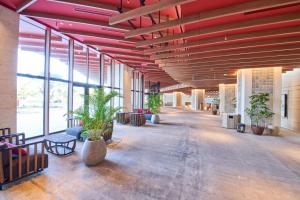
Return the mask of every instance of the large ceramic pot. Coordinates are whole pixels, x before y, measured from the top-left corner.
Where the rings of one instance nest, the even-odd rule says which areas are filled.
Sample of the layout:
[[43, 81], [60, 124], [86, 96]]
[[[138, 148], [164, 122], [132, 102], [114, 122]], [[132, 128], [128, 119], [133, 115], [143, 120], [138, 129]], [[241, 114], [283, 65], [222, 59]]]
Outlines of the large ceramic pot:
[[83, 145], [82, 151], [81, 153], [81, 157], [83, 161], [87, 166], [91, 166], [99, 164], [99, 163], [105, 159], [106, 153], [107, 152], [106, 145], [105, 141], [102, 139], [95, 141], [91, 141], [88, 139], [86, 139]]
[[151, 121], [153, 124], [158, 124], [160, 121], [159, 115], [155, 114], [152, 114]]
[[255, 125], [251, 125], [251, 129], [254, 134], [257, 135], [263, 135], [264, 129], [264, 127], [257, 126]]

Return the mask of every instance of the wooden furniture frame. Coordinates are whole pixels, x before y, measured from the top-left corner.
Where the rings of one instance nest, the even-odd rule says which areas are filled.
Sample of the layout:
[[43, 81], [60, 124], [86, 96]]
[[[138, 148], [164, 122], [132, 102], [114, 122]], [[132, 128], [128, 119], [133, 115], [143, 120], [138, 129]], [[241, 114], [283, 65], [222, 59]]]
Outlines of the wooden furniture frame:
[[[44, 152], [44, 141], [33, 142], [25, 144], [25, 133], [19, 134], [13, 134], [2, 136], [0, 136], [0, 141], [4, 141], [14, 143], [17, 145], [14, 147], [0, 148], [0, 190], [4, 189], [5, 186], [16, 181], [22, 180], [21, 179], [40, 172], [47, 168], [48, 164], [48, 156]], [[6, 174], [4, 169], [5, 167], [3, 161], [5, 155], [8, 155], [8, 175]], [[16, 162], [18, 170], [17, 175], [14, 175], [14, 167], [13, 162]], [[27, 155], [22, 155], [22, 148], [27, 150]], [[17, 150], [18, 152], [17, 157], [14, 157], [13, 150]], [[33, 149], [34, 153], [32, 158], [30, 153]], [[38, 153], [38, 147], [40, 147], [40, 153]], [[45, 164], [47, 158], [47, 165]], [[27, 163], [24, 165], [25, 162]], [[32, 165], [33, 162], [33, 167]], [[24, 159], [25, 156], [25, 160]]]

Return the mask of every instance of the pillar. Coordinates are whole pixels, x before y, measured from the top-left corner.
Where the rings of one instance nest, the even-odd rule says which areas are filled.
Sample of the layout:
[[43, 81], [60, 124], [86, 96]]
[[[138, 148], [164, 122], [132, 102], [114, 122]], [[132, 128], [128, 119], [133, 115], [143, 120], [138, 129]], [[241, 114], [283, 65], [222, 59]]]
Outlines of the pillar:
[[251, 120], [246, 114], [245, 109], [249, 107], [249, 96], [260, 93], [270, 93], [270, 100], [269, 105], [271, 110], [275, 113], [273, 119], [270, 123], [273, 127], [274, 133], [278, 133], [279, 128], [281, 123], [281, 88], [282, 80], [281, 82], [282, 67], [274, 67], [270, 68], [263, 68], [243, 69], [238, 71], [237, 76], [237, 110], [241, 117], [241, 122], [251, 126]]
[[300, 131], [300, 77], [300, 69], [298, 68], [291, 71], [289, 71], [282, 75], [282, 92], [281, 113], [282, 111], [281, 118], [281, 127], [282, 127], [291, 131], [295, 133], [299, 133]]
[[182, 93], [180, 92], [173, 92], [173, 107], [182, 107]]
[[132, 70], [128, 66], [124, 65], [123, 80], [123, 108], [122, 108], [124, 112], [130, 112], [131, 110], [131, 86]]
[[191, 99], [192, 107], [193, 110], [203, 110], [204, 108], [205, 91], [204, 89], [192, 89], [192, 95]]
[[235, 113], [236, 111], [236, 84], [219, 84], [219, 100], [220, 98], [219, 110], [220, 114], [225, 113]]
[[16, 113], [17, 101], [17, 81], [16, 77], [17, 67], [18, 42], [19, 28], [19, 15], [13, 11], [6, 8], [0, 5], [0, 75], [0, 100], [0, 127], [3, 128], [7, 127], [11, 128], [13, 132], [16, 132], [17, 124], [17, 117]]

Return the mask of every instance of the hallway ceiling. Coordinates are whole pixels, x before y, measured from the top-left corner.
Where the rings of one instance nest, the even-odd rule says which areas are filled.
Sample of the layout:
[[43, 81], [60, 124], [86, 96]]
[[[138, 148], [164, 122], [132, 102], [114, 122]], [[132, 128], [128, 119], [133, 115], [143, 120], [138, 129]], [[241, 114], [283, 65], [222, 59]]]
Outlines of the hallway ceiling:
[[[236, 71], [241, 68], [283, 66], [284, 72], [300, 65], [300, 0], [188, 0], [145, 0], [145, 6], [141, 8], [140, 0], [4, 0], [0, 0], [1, 4], [81, 41], [86, 44], [99, 49], [103, 53], [107, 54], [116, 59], [145, 74], [146, 80], [157, 81], [161, 82], [162, 87], [184, 82], [199, 88], [214, 88], [220, 83], [232, 83], [236, 81]], [[122, 1], [123, 15], [118, 10]], [[158, 11], [163, 5], [163, 9]]]

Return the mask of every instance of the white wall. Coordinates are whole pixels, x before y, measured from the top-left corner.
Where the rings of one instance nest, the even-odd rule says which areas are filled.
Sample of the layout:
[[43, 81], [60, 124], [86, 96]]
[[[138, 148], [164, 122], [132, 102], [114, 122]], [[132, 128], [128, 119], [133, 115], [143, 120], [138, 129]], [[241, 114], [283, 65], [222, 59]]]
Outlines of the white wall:
[[17, 57], [19, 25], [19, 15], [12, 11], [4, 7], [0, 6], [0, 128], [9, 127], [14, 131], [16, 131], [16, 116], [17, 98], [16, 94], [17, 88], [16, 76], [17, 66]]

